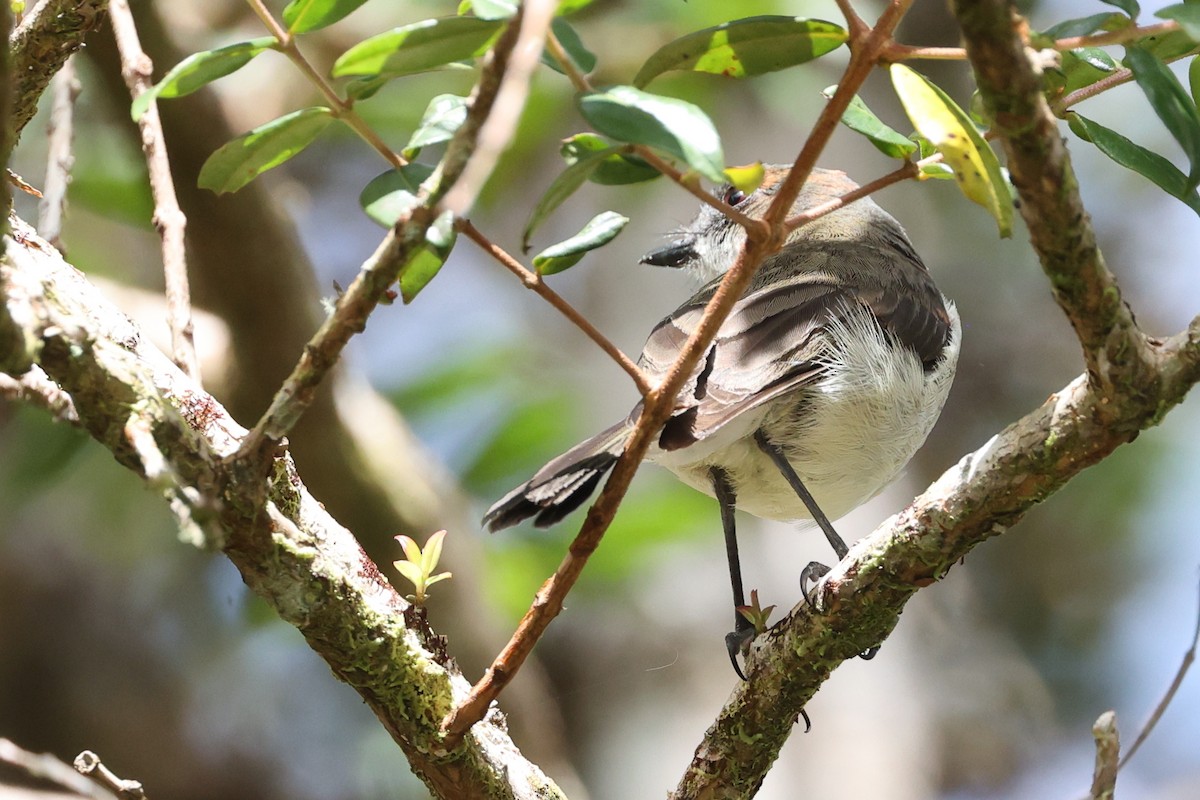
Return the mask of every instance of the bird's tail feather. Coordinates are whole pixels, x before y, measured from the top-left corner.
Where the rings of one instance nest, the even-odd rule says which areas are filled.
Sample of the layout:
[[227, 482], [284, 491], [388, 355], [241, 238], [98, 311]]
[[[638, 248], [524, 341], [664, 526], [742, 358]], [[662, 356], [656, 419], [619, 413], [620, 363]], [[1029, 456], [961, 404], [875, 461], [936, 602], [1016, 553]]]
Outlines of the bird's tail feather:
[[489, 530], [493, 532], [515, 525], [533, 516], [536, 527], [548, 527], [558, 522], [581, 505], [593, 492], [601, 479], [621, 454], [631, 431], [629, 424], [623, 421], [573, 448], [544, 465], [529, 481], [513, 490], [494, 504], [485, 515], [483, 521]]

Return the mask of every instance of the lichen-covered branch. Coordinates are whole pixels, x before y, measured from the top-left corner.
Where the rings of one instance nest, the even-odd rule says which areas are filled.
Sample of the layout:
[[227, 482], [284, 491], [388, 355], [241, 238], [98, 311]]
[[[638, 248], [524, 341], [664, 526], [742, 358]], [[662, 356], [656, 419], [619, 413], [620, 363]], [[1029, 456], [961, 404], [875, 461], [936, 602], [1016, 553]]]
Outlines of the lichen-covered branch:
[[1065, 144], [1043, 92], [1040, 72], [1031, 62], [1020, 34], [1021, 18], [1008, 0], [958, 0], [955, 6], [983, 101], [994, 121], [992, 128], [1004, 149], [1012, 180], [1021, 198], [1020, 210], [1043, 268], [1051, 281], [1054, 297], [1067, 316], [1080, 339], [1090, 378], [1103, 386], [1145, 381], [1151, 368], [1147, 340], [1139, 330], [1098, 247], [1090, 218], [1083, 206]]
[[82, 47], [85, 37], [101, 23], [108, 4], [107, 0], [41, 0], [29, 10], [10, 38], [10, 72], [11, 112], [6, 127], [8, 147], [14, 146], [23, 128], [34, 115], [40, 98], [68, 57]]
[[1034, 246], [1052, 283], [1055, 297], [1071, 321], [1083, 346], [1088, 371], [949, 470], [911, 505], [857, 544], [823, 584], [819, 615], [801, 605], [757, 642], [746, 666], [749, 682], [739, 685], [699, 747], [674, 797], [748, 797], [757, 789], [793, 727], [796, 715], [837, 665], [881, 641], [892, 630], [907, 600], [920, 588], [938, 580], [973, 547], [1015, 524], [1032, 506], [1050, 496], [1081, 471], [1103, 459], [1146, 428], [1158, 424], [1200, 379], [1200, 316], [1186, 330], [1165, 341], [1150, 339], [1138, 330], [1099, 251], [1053, 116], [1049, 113], [1008, 4], [1002, 0], [958, 0], [968, 50], [1006, 151]]
[[[404, 751], [413, 768], [436, 796], [462, 798], [548, 798], [561, 796], [554, 784], [518, 753], [497, 711], [486, 717], [453, 752], [443, 752], [437, 723], [470, 688], [422, 617], [389, 586], [355, 540], [307, 492], [287, 454], [275, 460], [263, 504], [248, 504], [242, 491], [222, 490], [232, 482], [227, 459], [244, 433], [217, 402], [183, 374], [46, 243], [15, 219], [6, 257], [0, 268], [0, 294], [9, 319], [19, 321], [26, 333], [19, 341], [35, 343], [30, 356], [72, 397], [82, 425], [124, 465], [141, 474], [155, 472], [154, 486], [190, 510], [193, 522], [208, 531], [210, 541], [219, 542], [252, 590], [267, 600], [281, 617], [296, 627], [337, 676], [357, 690]], [[148, 469], [144, 431], [148, 433], [169, 470]]]
[[1129, 432], [1153, 426], [1200, 380], [1200, 317], [1184, 333], [1151, 349], [1161, 378], [1157, 395], [1135, 390], [1114, 402], [1081, 376], [946, 472], [905, 510], [889, 519], [856, 545], [823, 584], [820, 615], [801, 605], [756, 642], [746, 666], [747, 682], [740, 684], [702, 741], [675, 797], [743, 797], [762, 780], [806, 703], [838, 664], [881, 642], [891, 632], [905, 604], [918, 589], [937, 581], [975, 546], [1013, 526], [1033, 505], [1047, 498], [1087, 466], [1094, 465], [1130, 439]]

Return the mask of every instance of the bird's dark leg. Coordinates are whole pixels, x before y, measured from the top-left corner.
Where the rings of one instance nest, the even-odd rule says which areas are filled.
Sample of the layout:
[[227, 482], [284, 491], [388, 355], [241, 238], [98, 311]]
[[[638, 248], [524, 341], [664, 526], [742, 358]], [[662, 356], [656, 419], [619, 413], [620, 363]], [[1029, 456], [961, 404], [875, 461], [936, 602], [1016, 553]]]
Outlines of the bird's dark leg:
[[[768, 440], [761, 429], [755, 432], [754, 438], [757, 445], [772, 460], [783, 476], [805, 505], [833, 548], [839, 561], [847, 555], [848, 548], [801, 480], [795, 470], [779, 448]], [[819, 581], [830, 569], [819, 562], [811, 562], [801, 571], [801, 585], [805, 597], [811, 604], [806, 583]], [[859, 654], [863, 660], [871, 660], [880, 649], [876, 646]]]
[[711, 467], [710, 474], [715, 496], [719, 504], [724, 535], [735, 609], [735, 630], [726, 635], [726, 644], [734, 670], [745, 681], [745, 676], [738, 663], [737, 656], [753, 638], [754, 628], [751, 622], [736, 609], [745, 605], [745, 599], [736, 537], [735, 520], [736, 493], [728, 474], [720, 467]]
[[785, 479], [803, 502], [833, 548], [839, 562], [849, 552], [847, 547], [802, 481], [780, 449], [768, 440], [761, 429], [755, 432], [754, 438], [757, 445], [770, 458], [780, 471]]

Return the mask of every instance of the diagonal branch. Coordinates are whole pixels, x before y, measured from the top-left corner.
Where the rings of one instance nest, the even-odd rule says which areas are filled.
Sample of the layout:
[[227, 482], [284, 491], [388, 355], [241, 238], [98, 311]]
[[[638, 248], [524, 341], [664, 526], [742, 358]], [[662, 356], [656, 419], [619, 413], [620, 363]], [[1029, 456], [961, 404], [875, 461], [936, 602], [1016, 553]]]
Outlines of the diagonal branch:
[[516, 43], [523, 16], [520, 7], [485, 59], [481, 75], [470, 100], [467, 118], [451, 140], [443, 157], [419, 197], [419, 203], [401, 217], [337, 303], [336, 307], [307, 345], [299, 361], [273, 400], [270, 407], [243, 441], [237, 456], [256, 458], [259, 453], [268, 452], [286, 436], [312, 402], [323, 379], [337, 362], [343, 349], [353, 336], [364, 329], [369, 316], [382, 300], [402, 268], [426, 242], [426, 232], [439, 211], [439, 204], [461, 176], [475, 147], [480, 130], [491, 112], [512, 51]]
[[[443, 725], [451, 741], [484, 715], [490, 704], [510, 682], [550, 623], [562, 610], [564, 600], [611, 523], [635, 473], [653, 441], [673, 410], [675, 397], [752, 278], [761, 261], [780, 248], [787, 236], [783, 220], [804, 182], [793, 183], [789, 175], [767, 215], [765, 222], [746, 227], [747, 241], [708, 304], [697, 327], [683, 347], [663, 382], [645, 396], [644, 407], [624, 450], [556, 572], [539, 588], [534, 601], [506, 646], [476, 684], [466, 702], [444, 720]], [[807, 176], [849, 102], [869, 73], [871, 61], [860, 67], [854, 64], [873, 57], [889, 39], [912, 0], [893, 0], [874, 31], [868, 34], [866, 49], [853, 52], [852, 63], [834, 98], [827, 104], [796, 162]]]
[[[359, 693], [407, 755], [413, 769], [439, 798], [561, 798], [558, 788], [515, 749], [498, 711], [476, 726], [451, 755], [442, 749], [437, 722], [470, 688], [421, 614], [397, 595], [351, 535], [308, 493], [288, 455], [276, 460], [263, 504], [248, 504], [241, 494], [229, 491], [207, 506], [204, 501], [230, 482], [228, 458], [245, 432], [215, 400], [151, 345], [145, 335], [53, 250], [19, 221], [13, 221], [15, 235], [5, 240], [8, 250], [0, 269], [0, 314], [22, 326], [28, 340], [36, 341], [37, 362], [74, 400], [81, 424], [125, 466], [144, 475], [147, 443], [168, 466], [154, 484], [173, 500], [190, 499], [193, 522], [207, 529], [241, 573], [247, 584], [300, 632], [336, 675]], [[135, 429], [151, 434], [135, 444], [130, 438]]]
[[1117, 398], [1099, 393], [1083, 375], [950, 469], [908, 507], [855, 545], [846, 559], [835, 567], [824, 584], [820, 616], [801, 605], [756, 642], [746, 666], [747, 682], [738, 685], [713, 726], [708, 730], [675, 797], [742, 797], [764, 777], [790, 732], [797, 714], [840, 663], [879, 643], [890, 633], [907, 601], [920, 588], [941, 579], [955, 563], [977, 545], [1013, 526], [1032, 506], [1050, 496], [1083, 469], [1102, 460], [1130, 438], [1128, 432], [1151, 427], [1200, 380], [1200, 321], [1198, 317], [1187, 332], [1151, 348], [1158, 378], [1153, 392], [1134, 386]]
[[675, 797], [745, 797], [757, 788], [791, 730], [795, 717], [837, 665], [881, 641], [892, 630], [905, 603], [919, 588], [935, 582], [976, 545], [1014, 525], [1033, 505], [1049, 497], [1083, 469], [1102, 460], [1142, 430], [1154, 425], [1200, 381], [1200, 316], [1187, 329], [1164, 342], [1142, 336], [1095, 244], [1095, 237], [1077, 193], [1066, 152], [1004, 0], [960, 0], [958, 10], [981, 86], [995, 114], [1034, 243], [1058, 301], [1079, 334], [1090, 369], [1039, 407], [961, 460], [909, 506], [856, 545], [824, 582], [820, 616], [801, 605], [757, 643], [747, 665], [748, 682], [740, 685], [704, 737]]

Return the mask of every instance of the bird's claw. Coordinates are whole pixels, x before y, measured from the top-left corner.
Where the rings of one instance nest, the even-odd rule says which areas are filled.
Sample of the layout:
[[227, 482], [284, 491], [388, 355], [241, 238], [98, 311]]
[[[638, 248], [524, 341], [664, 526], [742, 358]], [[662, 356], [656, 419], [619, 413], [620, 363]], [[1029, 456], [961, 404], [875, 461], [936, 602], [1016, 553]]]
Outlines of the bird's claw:
[[[819, 597], [817, 592], [820, 582], [830, 571], [830, 567], [814, 561], [809, 563], [802, 571], [800, 575], [800, 583], [803, 596], [810, 609], [815, 612], [822, 611], [818, 602]], [[881, 648], [877, 645], [860, 653], [859, 658], [863, 660], [872, 660]]]
[[738, 654], [744, 655], [748, 652], [749, 646], [755, 635], [755, 629], [749, 625], [743, 626], [739, 621], [738, 628], [724, 636], [733, 669], [740, 679], [746, 681], [746, 677], [738, 661]]
[[820, 611], [816, 591], [820, 582], [830, 571], [829, 566], [813, 561], [804, 567], [800, 575], [800, 584], [804, 598], [810, 609], [814, 611]]

